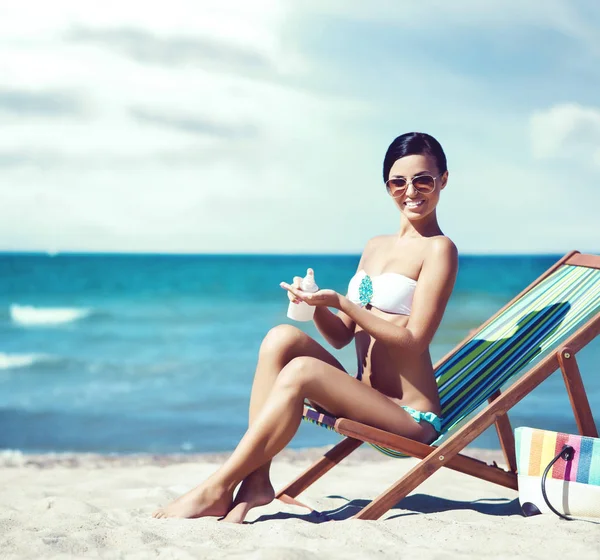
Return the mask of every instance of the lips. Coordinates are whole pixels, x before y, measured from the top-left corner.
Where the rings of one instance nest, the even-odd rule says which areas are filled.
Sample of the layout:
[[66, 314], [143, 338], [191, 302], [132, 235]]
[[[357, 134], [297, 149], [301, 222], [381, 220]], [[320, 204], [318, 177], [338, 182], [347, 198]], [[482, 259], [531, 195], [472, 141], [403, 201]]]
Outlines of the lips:
[[405, 206], [410, 209], [411, 209], [417, 208], [423, 205], [425, 201], [424, 200], [420, 200], [414, 201], [410, 200], [405, 202]]

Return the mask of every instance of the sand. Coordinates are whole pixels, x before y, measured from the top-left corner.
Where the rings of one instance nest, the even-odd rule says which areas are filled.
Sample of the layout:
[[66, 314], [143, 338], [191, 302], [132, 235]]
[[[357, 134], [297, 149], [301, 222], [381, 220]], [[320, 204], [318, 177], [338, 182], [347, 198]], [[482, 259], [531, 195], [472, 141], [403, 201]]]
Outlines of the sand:
[[[181, 559], [192, 558], [273, 559], [314, 559], [317, 555], [328, 560], [378, 558], [442, 559], [455, 558], [569, 558], [600, 559], [600, 524], [583, 521], [565, 521], [549, 514], [526, 518], [521, 515], [516, 492], [443, 468], [376, 522], [349, 519], [363, 505], [383, 491], [417, 461], [413, 459], [390, 459], [363, 447], [302, 494], [301, 498], [320, 514], [276, 501], [251, 512], [244, 525], [231, 525], [213, 518], [190, 520], [157, 520], [150, 517], [153, 510], [183, 493], [212, 473], [223, 459], [222, 455], [142, 456], [108, 456], [81, 454], [55, 455], [26, 455], [8, 451], [0, 452], [0, 559], [26, 558]], [[273, 463], [272, 476], [276, 489], [291, 480], [325, 449], [286, 451]], [[495, 452], [474, 451], [477, 457], [502, 462]]]

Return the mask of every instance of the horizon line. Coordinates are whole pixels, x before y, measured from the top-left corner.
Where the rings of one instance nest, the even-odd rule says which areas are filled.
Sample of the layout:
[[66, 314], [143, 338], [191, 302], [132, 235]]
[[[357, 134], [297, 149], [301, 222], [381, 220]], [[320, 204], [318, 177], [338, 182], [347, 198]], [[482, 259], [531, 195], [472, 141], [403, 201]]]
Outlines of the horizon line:
[[[230, 252], [171, 252], [137, 251], [128, 252], [112, 251], [73, 251], [69, 250], [63, 251], [23, 250], [0, 250], [0, 256], [45, 256], [51, 258], [62, 256], [108, 256], [125, 257], [150, 256], [173, 257], [297, 257], [337, 257], [344, 256], [353, 257], [360, 256], [361, 252], [322, 252], [318, 253], [306, 252], [287, 253], [279, 252], [246, 252], [242, 253]], [[518, 252], [513, 253], [507, 252], [472, 253], [466, 252], [459, 253], [460, 257], [552, 257], [561, 256], [570, 251], [564, 252]], [[583, 253], [596, 254], [590, 251], [579, 251]]]

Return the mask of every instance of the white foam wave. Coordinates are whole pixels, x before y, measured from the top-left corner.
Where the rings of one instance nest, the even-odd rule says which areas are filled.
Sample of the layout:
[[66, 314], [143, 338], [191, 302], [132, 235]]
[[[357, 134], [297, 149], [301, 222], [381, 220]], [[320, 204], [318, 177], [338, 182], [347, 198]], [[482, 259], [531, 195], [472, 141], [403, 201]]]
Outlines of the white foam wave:
[[7, 467], [19, 467], [24, 465], [26, 461], [26, 458], [22, 451], [15, 449], [7, 449], [0, 451], [0, 466]]
[[48, 360], [50, 357], [43, 354], [8, 354], [0, 352], [0, 370], [28, 367], [39, 362]]
[[11, 319], [15, 322], [22, 325], [54, 325], [68, 323], [87, 317], [92, 311], [86, 308], [42, 308], [12, 304], [10, 308]]

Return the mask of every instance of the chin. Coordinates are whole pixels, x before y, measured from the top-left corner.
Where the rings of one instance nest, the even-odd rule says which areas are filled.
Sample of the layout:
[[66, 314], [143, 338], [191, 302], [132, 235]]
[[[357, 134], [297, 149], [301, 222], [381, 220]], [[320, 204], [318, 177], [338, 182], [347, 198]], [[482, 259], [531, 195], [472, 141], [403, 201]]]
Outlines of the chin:
[[429, 209], [425, 207], [422, 207], [415, 211], [414, 209], [410, 209], [403, 206], [401, 208], [402, 213], [403, 213], [408, 216], [408, 215], [415, 216], [421, 216], [425, 215], [429, 213]]
[[408, 220], [412, 222], [416, 222], [428, 217], [431, 213], [431, 212], [416, 213], [408, 211], [403, 211], [402, 213]]

